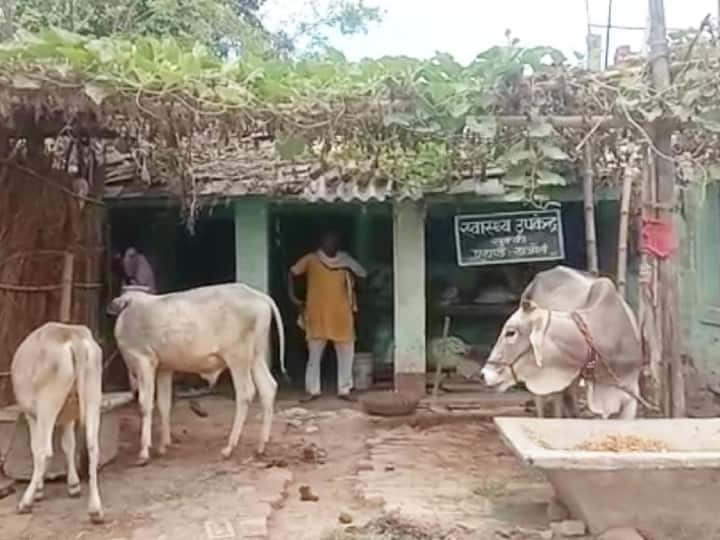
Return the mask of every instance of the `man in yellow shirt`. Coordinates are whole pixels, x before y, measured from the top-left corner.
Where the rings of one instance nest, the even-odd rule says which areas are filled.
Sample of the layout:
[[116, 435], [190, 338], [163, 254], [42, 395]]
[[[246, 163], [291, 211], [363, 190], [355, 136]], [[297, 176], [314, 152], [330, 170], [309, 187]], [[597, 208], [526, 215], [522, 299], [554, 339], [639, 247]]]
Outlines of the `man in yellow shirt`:
[[[311, 401], [321, 396], [320, 366], [324, 350], [329, 340], [334, 343], [338, 363], [338, 396], [343, 399], [350, 400], [353, 383], [352, 369], [354, 356], [355, 333], [354, 326], [354, 315], [356, 308], [354, 284], [356, 279], [366, 277], [366, 273], [362, 266], [346, 253], [338, 250], [339, 238], [336, 233], [330, 232], [323, 235], [319, 249], [304, 256], [291, 267], [288, 286], [290, 298], [300, 309], [299, 323], [306, 333], [309, 357], [306, 368], [305, 387], [308, 396], [302, 401]], [[298, 300], [293, 281], [300, 276], [305, 276], [307, 284], [305, 301]]]

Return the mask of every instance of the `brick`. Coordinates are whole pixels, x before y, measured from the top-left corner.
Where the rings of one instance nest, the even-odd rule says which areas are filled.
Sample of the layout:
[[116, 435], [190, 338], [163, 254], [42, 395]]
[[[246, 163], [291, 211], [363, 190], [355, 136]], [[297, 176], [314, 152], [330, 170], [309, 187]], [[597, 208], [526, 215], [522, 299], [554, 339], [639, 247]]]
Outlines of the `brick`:
[[581, 537], [585, 535], [586, 531], [586, 525], [584, 522], [575, 520], [567, 520], [559, 522], [552, 523], [551, 528], [555, 534], [561, 537], [566, 537], [570, 538], [575, 537]]
[[238, 531], [241, 538], [264, 537], [268, 536], [267, 521], [266, 517], [249, 517], [237, 521]]
[[229, 540], [237, 538], [233, 524], [226, 520], [221, 520], [217, 521], [213, 520], [207, 520], [204, 525], [207, 540]]

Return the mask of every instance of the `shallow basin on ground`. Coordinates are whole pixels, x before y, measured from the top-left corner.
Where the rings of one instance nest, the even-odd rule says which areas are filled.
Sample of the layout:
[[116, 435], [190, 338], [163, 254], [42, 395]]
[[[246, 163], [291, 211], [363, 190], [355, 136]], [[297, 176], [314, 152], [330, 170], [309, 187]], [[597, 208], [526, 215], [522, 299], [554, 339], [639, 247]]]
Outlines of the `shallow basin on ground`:
[[500, 418], [494, 419], [505, 442], [525, 464], [542, 471], [553, 486], [557, 496], [567, 507], [575, 518], [583, 520], [594, 535], [613, 527], [634, 526], [674, 540], [699, 540], [720, 538], [720, 520], [716, 506], [720, 496], [720, 419], [653, 419], [631, 420]]
[[[16, 480], [28, 481], [32, 477], [33, 464], [28, 426], [18, 406], [12, 405], [0, 409], [0, 451], [6, 451], [6, 455], [0, 457], [3, 466], [0, 473]], [[117, 457], [120, 431], [118, 409], [133, 401], [133, 394], [129, 392], [111, 392], [103, 393], [101, 405], [101, 419], [99, 433], [99, 467], [102, 467]], [[52, 480], [64, 477], [66, 473], [66, 459], [61, 444], [62, 429], [55, 427], [53, 435], [53, 455], [47, 465], [45, 479]], [[86, 440], [83, 426], [77, 425], [76, 431], [77, 457], [80, 474], [82, 478], [86, 471], [80, 455], [86, 453]]]

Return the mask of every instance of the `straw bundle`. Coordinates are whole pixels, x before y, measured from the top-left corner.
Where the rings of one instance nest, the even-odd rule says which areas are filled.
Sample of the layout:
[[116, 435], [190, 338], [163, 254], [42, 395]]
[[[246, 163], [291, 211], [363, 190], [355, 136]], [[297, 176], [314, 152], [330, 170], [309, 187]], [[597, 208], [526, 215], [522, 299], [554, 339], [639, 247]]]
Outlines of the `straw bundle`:
[[[0, 373], [8, 373], [15, 349], [28, 333], [45, 322], [59, 319], [63, 258], [66, 251], [74, 253], [73, 292], [70, 322], [86, 324], [95, 332], [98, 326], [99, 286], [103, 260], [103, 229], [104, 210], [100, 205], [83, 203], [74, 193], [72, 178], [51, 168], [50, 159], [34, 157], [31, 164], [14, 161], [6, 166], [0, 165]], [[0, 405], [12, 402], [9, 378], [4, 376], [0, 378]], [[88, 195], [100, 192], [97, 181]]]

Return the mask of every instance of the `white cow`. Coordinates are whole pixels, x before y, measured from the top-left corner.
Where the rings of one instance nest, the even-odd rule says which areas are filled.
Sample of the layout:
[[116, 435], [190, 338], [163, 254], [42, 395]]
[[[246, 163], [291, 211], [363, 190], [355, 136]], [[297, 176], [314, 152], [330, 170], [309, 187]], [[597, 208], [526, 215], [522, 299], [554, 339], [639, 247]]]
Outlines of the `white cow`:
[[639, 389], [639, 381], [643, 359], [641, 338], [634, 314], [611, 280], [600, 278], [562, 266], [558, 267], [538, 273], [526, 289], [519, 307], [507, 320], [482, 371], [486, 384], [503, 391], [521, 382], [536, 396], [549, 396], [563, 392], [583, 380], [588, 410], [595, 415], [605, 418], [616, 415], [624, 420], [636, 418]]
[[[99, 523], [103, 521], [103, 512], [97, 480], [99, 434], [102, 394], [102, 351], [87, 327], [50, 322], [31, 332], [19, 346], [14, 356], [11, 367], [11, 376], [14, 394], [28, 422], [33, 458], [33, 471], [31, 480], [18, 506], [18, 510], [23, 513], [30, 512], [34, 501], [43, 498], [44, 476], [47, 462], [53, 456], [53, 431], [56, 423], [62, 427], [62, 447], [67, 460], [67, 489], [71, 497], [79, 496], [81, 489], [75, 459], [75, 424], [78, 419], [85, 427], [89, 466], [89, 494], [88, 511], [92, 522]], [[78, 418], [77, 410], [72, 411], [73, 391], [77, 392]]]
[[161, 425], [161, 440], [157, 452], [163, 456], [171, 443], [170, 414], [172, 398], [172, 375], [174, 371], [200, 374], [212, 387], [226, 368], [230, 370], [236, 394], [236, 413], [227, 446], [222, 450], [223, 457], [229, 458], [237, 445], [247, 415], [248, 407], [257, 389], [264, 410], [258, 453], [263, 453], [270, 434], [277, 384], [270, 372], [267, 361], [270, 329], [274, 317], [278, 328], [282, 373], [286, 374], [284, 362], [284, 332], [280, 313], [272, 298], [244, 284], [233, 283], [196, 288], [186, 291], [161, 295], [154, 295], [138, 291], [127, 291], [112, 301], [109, 311], [119, 315], [115, 327], [115, 335], [120, 352], [137, 383], [138, 397], [142, 415], [141, 446], [138, 465], [148, 463], [151, 443], [151, 427], [156, 375], [157, 379], [157, 401]]

